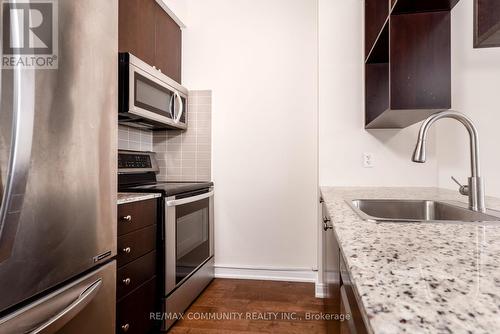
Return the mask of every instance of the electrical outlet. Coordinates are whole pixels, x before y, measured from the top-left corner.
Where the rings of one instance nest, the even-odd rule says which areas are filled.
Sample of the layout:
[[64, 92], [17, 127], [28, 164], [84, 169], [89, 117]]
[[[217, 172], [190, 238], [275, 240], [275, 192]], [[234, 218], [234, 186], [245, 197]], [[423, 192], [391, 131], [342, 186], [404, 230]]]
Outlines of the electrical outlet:
[[364, 153], [363, 156], [363, 167], [366, 168], [373, 168], [375, 165], [374, 157], [373, 153]]

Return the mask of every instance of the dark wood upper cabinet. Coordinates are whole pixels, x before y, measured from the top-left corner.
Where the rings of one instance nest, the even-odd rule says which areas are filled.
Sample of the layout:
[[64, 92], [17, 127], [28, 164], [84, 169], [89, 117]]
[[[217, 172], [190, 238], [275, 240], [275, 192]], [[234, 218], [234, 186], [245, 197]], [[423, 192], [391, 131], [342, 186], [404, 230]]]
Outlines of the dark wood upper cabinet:
[[119, 0], [119, 52], [130, 52], [144, 61], [149, 64], [154, 64], [155, 60], [155, 11], [157, 5], [154, 0]]
[[[433, 113], [451, 108], [451, 19], [450, 10], [457, 4], [458, 0], [366, 0], [365, 23], [366, 27], [365, 92], [365, 125], [366, 129], [403, 128], [421, 121]], [[382, 1], [387, 4], [386, 18], [382, 20], [373, 8], [383, 8]], [[375, 33], [368, 31], [376, 27], [372, 22], [383, 22], [372, 43], [370, 39]], [[381, 2], [378, 6], [370, 2]]]
[[389, 8], [389, 4], [388, 0], [365, 0], [365, 12], [370, 14], [365, 16], [365, 57], [370, 52], [384, 25], [388, 17]]
[[155, 0], [119, 0], [119, 52], [130, 52], [150, 65], [155, 67], [168, 76], [179, 83], [181, 83], [181, 71], [182, 33], [180, 28], [175, 22], [161, 7]]
[[397, 1], [392, 0], [394, 7], [392, 11], [392, 14], [412, 13], [425, 12], [450, 11], [460, 0], [395, 0]]
[[474, 0], [474, 47], [477, 48], [496, 47], [500, 47], [500, 0]]
[[447, 11], [397, 15], [391, 17], [390, 38], [392, 44], [390, 50], [391, 100], [391, 108], [397, 110], [419, 110], [447, 109], [451, 108], [451, 42], [450, 38], [451, 30], [451, 14]]
[[160, 8], [160, 10], [156, 12], [156, 35], [155, 39], [156, 49], [156, 66], [162, 70], [162, 72], [179, 83], [181, 83], [182, 31], [175, 21]]

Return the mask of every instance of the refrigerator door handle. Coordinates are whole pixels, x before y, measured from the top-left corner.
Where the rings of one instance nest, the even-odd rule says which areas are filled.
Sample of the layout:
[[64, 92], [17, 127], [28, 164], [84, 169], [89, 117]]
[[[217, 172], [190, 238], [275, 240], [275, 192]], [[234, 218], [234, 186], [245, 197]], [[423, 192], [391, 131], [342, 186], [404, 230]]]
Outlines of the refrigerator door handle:
[[[8, 169], [6, 174], [5, 187], [0, 206], [0, 263], [10, 256], [10, 249], [4, 249], [3, 245], [5, 228], [7, 224], [17, 224], [19, 219], [19, 212], [23, 202], [31, 156], [33, 133], [35, 101], [35, 73], [34, 69], [17, 66], [13, 69], [13, 110], [12, 123], [11, 146], [9, 156]], [[19, 42], [22, 38], [23, 31], [21, 31], [17, 15], [11, 15], [11, 37]]]
[[98, 279], [81, 293], [77, 299], [53, 317], [30, 332], [30, 334], [51, 334], [55, 333], [85, 308], [94, 298], [97, 294], [102, 285], [102, 280]]

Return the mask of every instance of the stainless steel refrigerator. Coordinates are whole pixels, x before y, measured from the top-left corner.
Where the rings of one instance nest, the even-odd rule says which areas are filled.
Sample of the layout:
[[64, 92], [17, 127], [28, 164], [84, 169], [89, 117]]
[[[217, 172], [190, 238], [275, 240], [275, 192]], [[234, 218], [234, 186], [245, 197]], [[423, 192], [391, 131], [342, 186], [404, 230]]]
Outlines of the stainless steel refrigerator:
[[[0, 110], [0, 333], [87, 333], [115, 333], [116, 264], [113, 259], [116, 254], [117, 101], [118, 37], [118, 0], [58, 0], [52, 2], [54, 7], [44, 7], [39, 4], [51, 1], [29, 0], [2, 2], [0, 17], [2, 32], [2, 55]], [[28, 65], [9, 67], [11, 59], [33, 51], [36, 58], [42, 54], [36, 49], [50, 46], [57, 67], [45, 68]], [[48, 28], [52, 28], [54, 39], [47, 41], [41, 37]]]

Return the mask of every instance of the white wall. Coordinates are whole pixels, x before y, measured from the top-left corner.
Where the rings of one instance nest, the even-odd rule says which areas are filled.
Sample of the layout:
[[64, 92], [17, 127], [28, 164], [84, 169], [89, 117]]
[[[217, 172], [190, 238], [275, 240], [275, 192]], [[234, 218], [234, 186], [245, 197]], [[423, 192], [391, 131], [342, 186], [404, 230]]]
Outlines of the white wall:
[[[485, 180], [487, 194], [493, 196], [500, 197], [500, 133], [499, 129], [500, 121], [500, 48], [473, 49], [473, 1], [459, 1], [452, 14], [452, 109], [466, 113], [473, 119], [479, 128], [483, 176]], [[452, 174], [465, 184], [470, 173], [468, 138], [466, 130], [455, 121], [442, 120], [438, 128], [439, 186], [457, 189], [449, 178]]]
[[187, 0], [156, 0], [158, 4], [160, 4], [165, 11], [172, 17], [181, 28], [185, 28], [188, 24], [189, 19], [188, 16]]
[[311, 268], [316, 265], [317, 165], [317, 5], [315, 0], [188, 0], [189, 24], [183, 33], [183, 83], [191, 89], [211, 89], [213, 93], [213, 176], [216, 192], [216, 262], [217, 266], [291, 268]]
[[[320, 161], [320, 185], [355, 186], [437, 186], [437, 165], [435, 157], [435, 140], [431, 139], [429, 143], [429, 160], [425, 165], [412, 163], [411, 158], [416, 140], [418, 126], [403, 130], [364, 130], [364, 83], [363, 79], [364, 33], [364, 0], [319, 0], [319, 113], [320, 135], [319, 143]], [[367, 169], [362, 166], [362, 157], [364, 152], [374, 153], [376, 167]]]

